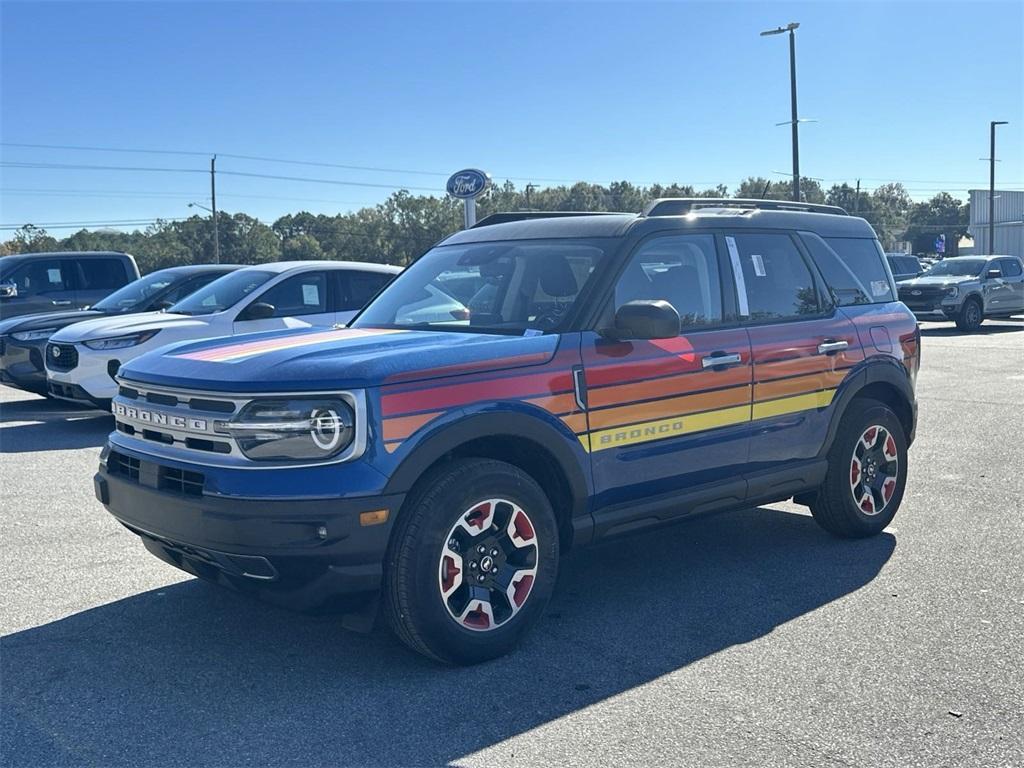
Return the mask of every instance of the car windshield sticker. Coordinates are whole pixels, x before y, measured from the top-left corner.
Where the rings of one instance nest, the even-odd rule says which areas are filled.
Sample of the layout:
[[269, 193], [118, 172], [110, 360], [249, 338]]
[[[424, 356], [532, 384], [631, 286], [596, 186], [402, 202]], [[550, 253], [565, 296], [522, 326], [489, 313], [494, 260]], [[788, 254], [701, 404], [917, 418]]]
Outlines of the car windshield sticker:
[[302, 287], [303, 301], [304, 305], [311, 306], [319, 306], [320, 302], [319, 295], [319, 287], [315, 284], [303, 284]]
[[528, 328], [524, 330], [523, 336], [528, 337], [543, 335], [543, 330], [537, 329]]
[[759, 277], [766, 277], [766, 272], [762, 255], [758, 254], [751, 254], [751, 260], [755, 273]]
[[271, 338], [248, 342], [236, 343], [173, 355], [179, 358], [207, 362], [228, 363], [235, 362], [261, 354], [322, 344], [405, 332], [398, 329], [333, 329], [320, 332]]
[[885, 281], [880, 280], [871, 282], [873, 296], [881, 296], [886, 295], [889, 291], [889, 284]]
[[51, 268], [47, 270], [48, 280], [50, 283], [57, 284], [61, 282], [61, 272], [59, 268]]

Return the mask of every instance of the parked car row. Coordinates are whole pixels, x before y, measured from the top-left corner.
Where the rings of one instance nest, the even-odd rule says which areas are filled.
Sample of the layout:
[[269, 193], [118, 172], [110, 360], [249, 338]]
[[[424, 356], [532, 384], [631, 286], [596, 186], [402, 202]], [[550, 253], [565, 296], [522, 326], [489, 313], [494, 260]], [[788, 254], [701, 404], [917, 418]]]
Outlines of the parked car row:
[[149, 274], [88, 305], [77, 299], [57, 299], [58, 294], [36, 291], [41, 280], [56, 286], [58, 277], [95, 273], [96, 264], [104, 260], [134, 268], [134, 259], [124, 254], [37, 254], [14, 257], [3, 257], [3, 273], [16, 288], [0, 299], [0, 308], [13, 299], [45, 296], [49, 309], [66, 301], [76, 308], [58, 312], [30, 312], [28, 303], [17, 304], [11, 318], [0, 322], [0, 382], [30, 391], [107, 409], [117, 388], [114, 377], [122, 364], [154, 348], [177, 342], [274, 330], [343, 325], [401, 269], [397, 267], [353, 262], [281, 262], [249, 267], [209, 265], [170, 268]]

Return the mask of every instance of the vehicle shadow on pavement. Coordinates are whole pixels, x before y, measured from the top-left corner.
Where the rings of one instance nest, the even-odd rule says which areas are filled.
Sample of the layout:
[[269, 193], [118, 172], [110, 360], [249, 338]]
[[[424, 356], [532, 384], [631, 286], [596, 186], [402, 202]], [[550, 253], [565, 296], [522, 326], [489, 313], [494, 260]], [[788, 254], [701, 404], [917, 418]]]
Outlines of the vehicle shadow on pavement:
[[26, 394], [24, 399], [0, 400], [0, 454], [56, 450], [67, 450], [101, 446], [114, 426], [112, 418], [108, 412]]
[[974, 336], [985, 336], [1024, 331], [1024, 322], [1014, 320], [1010, 321], [1003, 321], [1000, 325], [984, 324], [975, 331], [969, 332], [959, 330], [955, 325], [929, 326], [921, 326], [921, 335], [925, 337]]
[[336, 618], [295, 615], [193, 580], [148, 592], [4, 637], [0, 657], [4, 687], [2, 760], [5, 764], [318, 765], [443, 765], [679, 669], [732, 646], [760, 638], [785, 623], [860, 589], [874, 578], [896, 549], [892, 534], [857, 541], [841, 541], [824, 534], [808, 516], [761, 508], [716, 516], [576, 552], [563, 561], [560, 586], [543, 619], [518, 651], [503, 659], [473, 668], [442, 668], [412, 654], [382, 630], [365, 636], [343, 632]]

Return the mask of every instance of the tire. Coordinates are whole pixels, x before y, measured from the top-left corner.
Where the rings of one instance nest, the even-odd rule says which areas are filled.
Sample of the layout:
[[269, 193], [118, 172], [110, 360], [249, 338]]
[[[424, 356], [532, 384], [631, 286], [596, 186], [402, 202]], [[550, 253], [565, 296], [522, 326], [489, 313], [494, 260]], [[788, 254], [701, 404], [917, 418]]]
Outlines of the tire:
[[870, 399], [858, 398], [853, 400], [843, 416], [833, 444], [828, 454], [828, 468], [825, 481], [810, 506], [813, 517], [826, 531], [843, 538], [860, 538], [878, 534], [891, 522], [899, 507], [904, 493], [907, 475], [907, 441], [903, 427], [895, 413], [886, 404]]
[[970, 297], [964, 301], [960, 311], [955, 320], [957, 328], [966, 332], [973, 332], [979, 329], [983, 321], [983, 308], [980, 301], [974, 297]]
[[422, 479], [402, 508], [385, 561], [383, 612], [394, 633], [413, 650], [442, 663], [466, 665], [493, 659], [510, 652], [538, 620], [551, 595], [557, 576], [559, 553], [558, 529], [550, 501], [533, 478], [513, 465], [490, 459], [459, 459]]

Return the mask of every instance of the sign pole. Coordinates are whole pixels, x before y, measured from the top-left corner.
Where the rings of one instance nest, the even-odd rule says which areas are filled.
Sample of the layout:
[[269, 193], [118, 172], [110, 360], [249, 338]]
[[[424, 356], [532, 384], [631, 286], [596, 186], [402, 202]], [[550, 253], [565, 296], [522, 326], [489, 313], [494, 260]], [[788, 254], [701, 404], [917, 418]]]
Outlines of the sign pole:
[[454, 174], [449, 178], [446, 187], [448, 194], [463, 201], [464, 209], [464, 229], [472, 228], [477, 222], [477, 214], [476, 199], [491, 185], [491, 179], [489, 175], [478, 169], [465, 169]]

